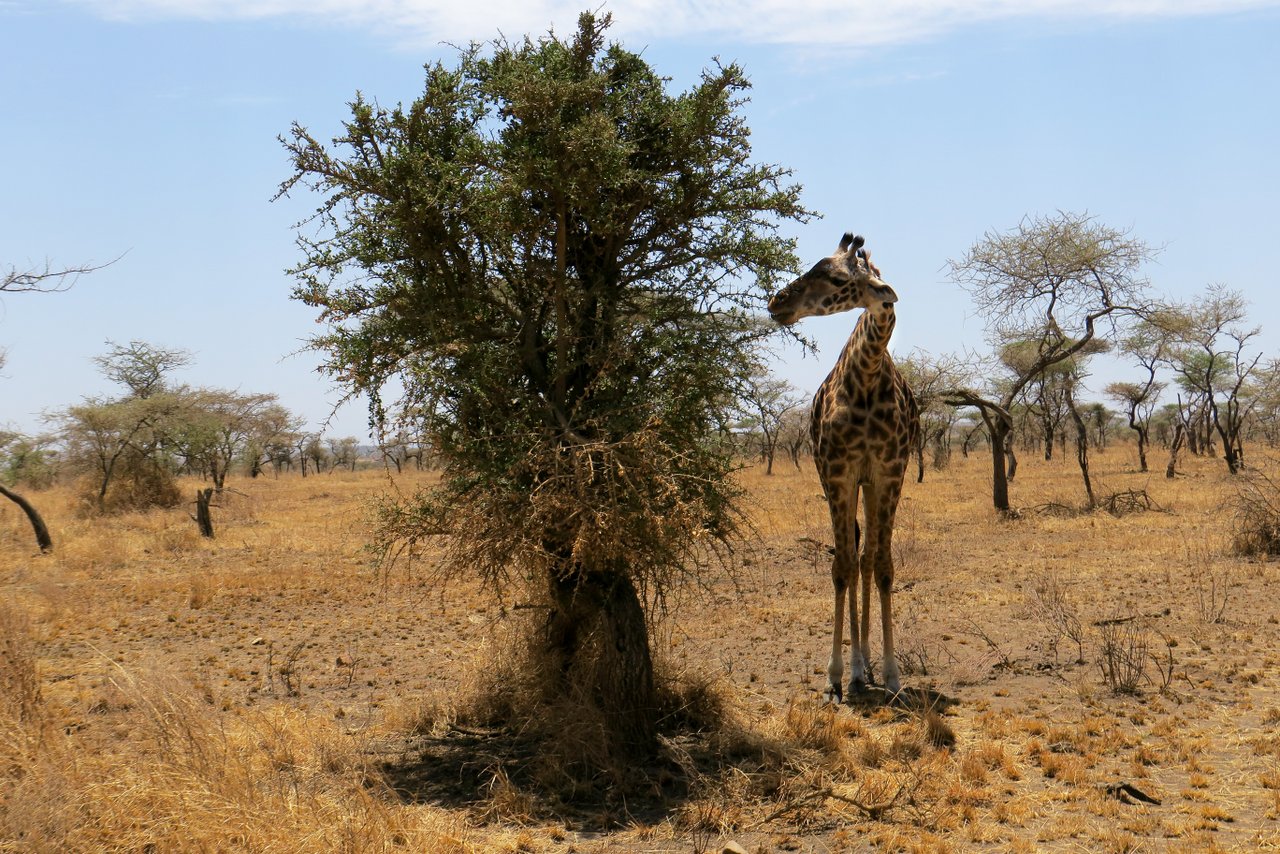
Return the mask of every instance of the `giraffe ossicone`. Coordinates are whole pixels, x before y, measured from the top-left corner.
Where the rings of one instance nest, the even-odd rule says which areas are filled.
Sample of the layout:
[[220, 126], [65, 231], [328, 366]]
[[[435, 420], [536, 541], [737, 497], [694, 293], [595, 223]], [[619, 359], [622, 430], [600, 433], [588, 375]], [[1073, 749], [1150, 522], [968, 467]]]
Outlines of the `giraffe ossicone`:
[[[814, 459], [830, 510], [835, 544], [833, 563], [834, 613], [831, 657], [827, 668], [830, 695], [843, 699], [843, 620], [846, 596], [851, 644], [850, 693], [862, 691], [868, 683], [871, 588], [873, 581], [879, 595], [883, 655], [882, 678], [888, 694], [895, 695], [902, 689], [894, 651], [892, 611], [893, 562], [892, 533], [910, 452], [919, 432], [918, 408], [911, 390], [886, 350], [896, 322], [897, 292], [880, 278], [880, 270], [872, 264], [861, 236], [845, 233], [836, 251], [776, 294], [769, 302], [770, 315], [785, 326], [805, 318], [859, 309], [863, 310], [835, 365], [814, 396], [811, 428]], [[861, 529], [856, 516], [861, 492], [864, 524]], [[858, 605], [858, 586], [862, 591], [861, 614]]]

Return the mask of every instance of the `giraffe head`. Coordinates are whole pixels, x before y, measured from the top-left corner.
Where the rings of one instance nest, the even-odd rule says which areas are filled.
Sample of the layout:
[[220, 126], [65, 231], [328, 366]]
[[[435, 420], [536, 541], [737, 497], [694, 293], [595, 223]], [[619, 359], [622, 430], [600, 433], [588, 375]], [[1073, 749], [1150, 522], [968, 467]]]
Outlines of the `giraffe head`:
[[789, 325], [805, 317], [826, 315], [861, 308], [866, 309], [889, 308], [898, 300], [895, 291], [879, 278], [879, 270], [871, 263], [869, 255], [863, 250], [864, 238], [846, 232], [834, 254], [818, 262], [808, 272], [785, 287], [770, 299], [768, 309], [771, 316], [781, 325]]

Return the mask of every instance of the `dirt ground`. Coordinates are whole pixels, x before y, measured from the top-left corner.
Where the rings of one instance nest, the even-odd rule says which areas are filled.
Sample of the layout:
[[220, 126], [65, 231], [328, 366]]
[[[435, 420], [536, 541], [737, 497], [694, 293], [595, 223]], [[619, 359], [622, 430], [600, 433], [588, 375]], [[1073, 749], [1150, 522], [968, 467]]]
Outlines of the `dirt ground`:
[[810, 465], [745, 470], [757, 533], [735, 578], [720, 575], [678, 599], [655, 629], [663, 667], [716, 678], [746, 725], [791, 740], [771, 788], [753, 771], [729, 772], [719, 792], [701, 788], [664, 813], [648, 813], [610, 828], [511, 806], [514, 784], [496, 773], [470, 806], [388, 795], [369, 778], [411, 754], [425, 711], [460, 697], [495, 656], [494, 633], [522, 602], [496, 602], [476, 586], [434, 584], [424, 563], [379, 575], [365, 549], [365, 500], [391, 485], [382, 471], [240, 480], [214, 511], [217, 538], [203, 541], [183, 509], [98, 520], [75, 516], [70, 487], [29, 494], [46, 515], [57, 544], [52, 555], [35, 555], [26, 521], [8, 503], [0, 509], [0, 677], [9, 696], [0, 714], [0, 850], [166, 850], [715, 851], [732, 839], [749, 851], [1252, 851], [1280, 849], [1280, 602], [1277, 563], [1234, 557], [1229, 547], [1236, 485], [1220, 460], [1191, 459], [1177, 480], [1136, 472], [1133, 449], [1120, 445], [1093, 460], [1099, 495], [1143, 489], [1157, 507], [1125, 515], [1076, 511], [1084, 496], [1074, 461], [1024, 458], [1011, 492], [1021, 518], [1000, 520], [990, 508], [989, 458], [979, 453], [906, 486], [895, 537], [895, 609], [904, 685], [947, 698], [939, 718], [874, 705], [832, 708], [822, 702], [832, 617], [828, 514]]

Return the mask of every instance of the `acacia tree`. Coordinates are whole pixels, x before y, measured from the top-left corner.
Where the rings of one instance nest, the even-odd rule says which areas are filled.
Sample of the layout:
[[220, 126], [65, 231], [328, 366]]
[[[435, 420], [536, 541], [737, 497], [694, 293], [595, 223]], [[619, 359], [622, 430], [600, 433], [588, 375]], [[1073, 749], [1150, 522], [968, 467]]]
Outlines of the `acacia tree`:
[[1137, 444], [1140, 471], [1148, 472], [1147, 449], [1150, 443], [1151, 421], [1165, 383], [1157, 378], [1157, 374], [1167, 357], [1172, 341], [1172, 333], [1167, 325], [1152, 319], [1143, 319], [1118, 343], [1118, 350], [1135, 361], [1146, 376], [1135, 382], [1113, 382], [1105, 388], [1106, 394], [1122, 406], [1130, 428], [1137, 434]]
[[802, 408], [805, 402], [789, 382], [771, 375], [765, 365], [761, 363], [753, 367], [743, 391], [743, 416], [761, 432], [761, 450], [766, 463], [766, 475], [772, 475], [776, 452], [788, 415]]
[[123, 346], [107, 339], [108, 352], [92, 358], [103, 376], [128, 390], [128, 398], [146, 399], [167, 389], [169, 375], [192, 364], [193, 358], [190, 351], [180, 348], [172, 348], [134, 340]]
[[782, 420], [780, 427], [780, 442], [787, 452], [795, 468], [800, 469], [800, 456], [811, 443], [812, 403], [803, 403], [802, 405], [789, 411]]
[[319, 309], [329, 331], [314, 339], [329, 372], [350, 390], [369, 393], [374, 424], [384, 422], [383, 387], [398, 378], [398, 410], [419, 407], [422, 434], [444, 467], [440, 486], [384, 503], [377, 538], [388, 559], [410, 552], [426, 536], [446, 535], [445, 572], [478, 573], [497, 590], [533, 577], [548, 591], [549, 615], [539, 644], [554, 693], [576, 685], [608, 711], [603, 723], [618, 755], [648, 753], [655, 745], [655, 699], [644, 595], [659, 595], [733, 535], [737, 521], [731, 447], [715, 438], [732, 413], [760, 331], [745, 318], [796, 264], [792, 242], [777, 236], [778, 223], [807, 216], [780, 167], [754, 164], [741, 105], [748, 82], [738, 65], [712, 67], [692, 89], [675, 95], [640, 56], [604, 39], [611, 18], [583, 14], [574, 36], [496, 42], [463, 51], [456, 67], [428, 66], [424, 93], [410, 105], [386, 109], [357, 95], [341, 136], [329, 147], [296, 124], [285, 142], [296, 171], [281, 193], [302, 184], [325, 196], [316, 221], [321, 237], [302, 236], [295, 297]]
[[1242, 431], [1246, 419], [1257, 398], [1250, 393], [1249, 383], [1262, 358], [1261, 350], [1250, 355], [1247, 351], [1261, 331], [1259, 326], [1245, 327], [1247, 304], [1242, 295], [1221, 285], [1210, 285], [1203, 297], [1187, 305], [1169, 309], [1160, 315], [1177, 342], [1169, 350], [1166, 360], [1177, 376], [1177, 382], [1191, 396], [1202, 400], [1206, 426], [1217, 432], [1222, 444], [1223, 456], [1229, 472], [1235, 475], [1243, 465]]
[[953, 354], [943, 354], [936, 357], [918, 348], [905, 357], [895, 359], [895, 363], [913, 392], [919, 409], [921, 428], [914, 451], [917, 461], [917, 483], [924, 480], [924, 451], [927, 444], [932, 443], [934, 468], [943, 468], [950, 452], [949, 437], [956, 420], [956, 409], [945, 404], [944, 399], [949, 391], [969, 383], [969, 369], [962, 358]]
[[266, 446], [280, 435], [292, 429], [298, 423], [273, 393], [248, 393], [212, 388], [184, 389], [180, 423], [175, 425], [173, 439], [187, 461], [187, 465], [212, 481], [215, 492], [222, 493], [228, 472], [235, 460], [247, 457], [251, 474], [257, 475]]
[[1152, 249], [1131, 234], [1105, 226], [1086, 214], [1062, 213], [1028, 218], [1008, 232], [988, 232], [959, 259], [948, 261], [951, 278], [969, 291], [987, 321], [988, 332], [997, 348], [1004, 342], [1018, 341], [1031, 348], [1031, 354], [1007, 384], [1002, 384], [997, 396], [970, 389], [956, 389], [947, 398], [952, 405], [976, 407], [991, 440], [993, 504], [999, 512], [1009, 512], [1007, 459], [1013, 422], [1011, 408], [1028, 384], [1054, 366], [1090, 349], [1096, 337], [1110, 330], [1099, 326], [1139, 312], [1148, 283], [1140, 274], [1140, 266], [1152, 257]]

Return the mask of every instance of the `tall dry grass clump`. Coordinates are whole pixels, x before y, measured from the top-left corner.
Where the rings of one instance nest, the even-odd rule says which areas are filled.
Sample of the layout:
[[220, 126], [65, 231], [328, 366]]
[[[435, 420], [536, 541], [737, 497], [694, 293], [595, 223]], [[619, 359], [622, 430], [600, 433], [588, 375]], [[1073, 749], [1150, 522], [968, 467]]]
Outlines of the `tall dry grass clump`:
[[32, 725], [37, 719], [41, 708], [42, 694], [30, 621], [26, 613], [0, 601], [0, 715], [24, 727]]
[[[41, 699], [22, 618], [7, 608], [0, 610], [0, 675], [5, 693], [0, 698], [0, 831], [1, 849], [19, 851], [200, 851], [233, 850], [309, 852], [388, 850], [468, 851], [465, 828], [435, 809], [406, 810], [372, 769], [360, 743], [324, 720], [284, 705], [238, 716], [223, 716], [187, 684], [163, 675], [143, 677], [117, 670], [108, 699], [100, 698], [87, 710], [51, 704]], [[53, 725], [61, 720], [82, 720], [74, 726]]]

